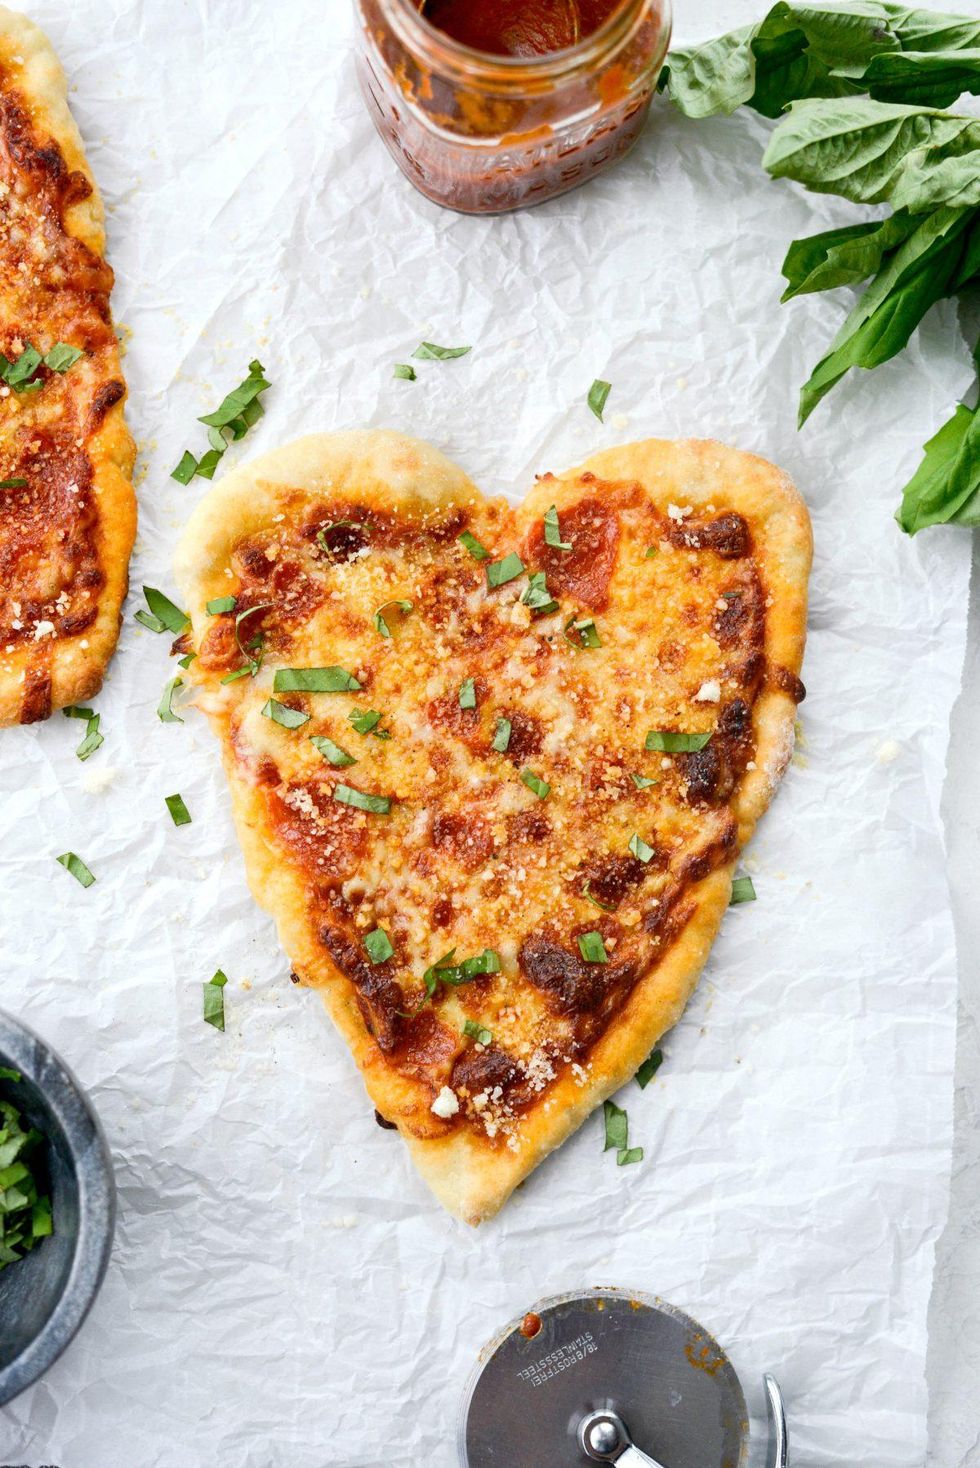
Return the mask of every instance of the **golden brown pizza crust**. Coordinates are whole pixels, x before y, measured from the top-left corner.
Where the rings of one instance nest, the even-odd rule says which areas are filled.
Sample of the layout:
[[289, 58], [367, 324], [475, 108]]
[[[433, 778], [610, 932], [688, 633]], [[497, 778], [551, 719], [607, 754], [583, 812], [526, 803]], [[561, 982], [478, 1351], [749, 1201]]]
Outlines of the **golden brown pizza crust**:
[[[528, 539], [551, 504], [570, 518], [585, 492], [634, 505], [652, 502], [669, 564], [672, 537], [685, 564], [697, 556], [684, 550], [685, 525], [718, 525], [724, 512], [744, 519], [767, 596], [761, 682], [752, 709], [753, 755], [726, 805], [703, 812], [707, 846], [689, 848], [701, 865], [682, 889], [681, 917], [655, 961], [632, 986], [610, 1024], [589, 1047], [587, 1066], [565, 1066], [549, 1077], [540, 1102], [520, 1113], [505, 1144], [458, 1117], [443, 1120], [429, 1105], [439, 1086], [392, 1064], [369, 1029], [355, 983], [328, 956], [310, 908], [310, 876], [288, 858], [269, 823], [269, 788], [297, 746], [255, 716], [255, 706], [270, 690], [247, 677], [221, 685], [207, 652], [215, 621], [206, 614], [206, 602], [237, 590], [231, 570], [242, 547], [278, 525], [300, 523], [313, 506], [355, 500], [376, 514], [422, 525], [460, 510], [479, 529], [512, 512], [483, 498], [464, 473], [428, 445], [392, 433], [365, 431], [308, 437], [227, 474], [194, 511], [179, 548], [176, 570], [200, 655], [188, 673], [220, 740], [250, 886], [257, 901], [274, 915], [285, 950], [302, 981], [319, 986], [328, 1011], [350, 1047], [375, 1107], [399, 1126], [420, 1172], [446, 1207], [472, 1224], [492, 1216], [517, 1184], [604, 1099], [627, 1081], [664, 1032], [677, 1021], [701, 971], [729, 899], [735, 859], [770, 799], [790, 754], [803, 648], [811, 541], [806, 507], [785, 475], [763, 460], [710, 441], [649, 441], [602, 453], [561, 477], [544, 476], [513, 517], [517, 535]], [[284, 654], [267, 653], [276, 666], [355, 665], [358, 638], [338, 616], [332, 636], [305, 643], [302, 626]], [[630, 579], [614, 580], [602, 627], [611, 626]], [[386, 759], [396, 758], [397, 739], [384, 747]]]
[[[107, 304], [113, 276], [105, 261], [104, 209], [68, 106], [65, 75], [45, 34], [24, 16], [0, 6], [0, 347], [12, 361], [28, 341], [44, 354], [59, 340], [82, 347], [86, 354], [64, 375], [42, 369], [43, 387], [29, 396], [5, 389], [0, 411], [0, 478], [28, 478], [27, 489], [0, 489], [0, 543], [7, 617], [0, 629], [0, 725], [30, 722], [97, 694], [118, 636], [136, 520], [132, 473], [135, 449], [123, 416], [125, 386]], [[24, 252], [10, 232], [12, 224], [42, 248], [33, 278], [23, 273]]]

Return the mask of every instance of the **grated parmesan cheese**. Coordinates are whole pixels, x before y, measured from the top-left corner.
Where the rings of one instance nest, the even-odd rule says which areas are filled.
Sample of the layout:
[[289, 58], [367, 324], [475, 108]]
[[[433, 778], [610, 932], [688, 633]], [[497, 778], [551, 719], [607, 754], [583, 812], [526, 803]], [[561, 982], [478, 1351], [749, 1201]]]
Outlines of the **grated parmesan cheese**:
[[430, 1108], [433, 1113], [443, 1119], [449, 1119], [460, 1111], [459, 1099], [454, 1091], [447, 1084], [440, 1091]]

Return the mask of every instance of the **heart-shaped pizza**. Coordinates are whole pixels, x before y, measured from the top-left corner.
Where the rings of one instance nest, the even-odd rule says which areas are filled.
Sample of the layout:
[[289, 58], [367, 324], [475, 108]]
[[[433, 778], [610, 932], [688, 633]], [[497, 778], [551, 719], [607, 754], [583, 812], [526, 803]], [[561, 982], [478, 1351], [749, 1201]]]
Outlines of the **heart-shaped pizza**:
[[177, 575], [191, 618], [189, 678], [220, 739], [252, 893], [273, 915], [297, 977], [317, 987], [356, 1060], [380, 1119], [397, 1127], [442, 1204], [473, 1224], [493, 1214], [520, 1181], [636, 1069], [688, 1000], [729, 900], [734, 862], [771, 796], [792, 749], [812, 540], [805, 506], [785, 475], [762, 459], [709, 441], [648, 441], [606, 451], [561, 476], [544, 474], [519, 508], [489, 498], [433, 447], [391, 432], [360, 431], [308, 437], [227, 474], [196, 508], [180, 545]]

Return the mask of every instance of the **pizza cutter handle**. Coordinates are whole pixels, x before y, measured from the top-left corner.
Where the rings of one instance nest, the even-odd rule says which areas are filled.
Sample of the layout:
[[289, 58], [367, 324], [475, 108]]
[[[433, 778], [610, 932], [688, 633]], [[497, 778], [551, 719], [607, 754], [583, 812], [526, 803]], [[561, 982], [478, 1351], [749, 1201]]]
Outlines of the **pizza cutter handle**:
[[617, 1468], [663, 1468], [659, 1461], [652, 1458], [631, 1443], [616, 1461]]
[[640, 1450], [633, 1442], [626, 1426], [619, 1414], [611, 1410], [600, 1410], [588, 1413], [580, 1422], [578, 1432], [580, 1444], [587, 1456], [594, 1461], [616, 1464], [616, 1468], [665, 1468], [662, 1463]]
[[769, 1443], [767, 1468], [789, 1468], [788, 1443], [788, 1435], [785, 1411], [781, 1391], [777, 1382], [773, 1376], [767, 1373], [764, 1378], [769, 1426]]

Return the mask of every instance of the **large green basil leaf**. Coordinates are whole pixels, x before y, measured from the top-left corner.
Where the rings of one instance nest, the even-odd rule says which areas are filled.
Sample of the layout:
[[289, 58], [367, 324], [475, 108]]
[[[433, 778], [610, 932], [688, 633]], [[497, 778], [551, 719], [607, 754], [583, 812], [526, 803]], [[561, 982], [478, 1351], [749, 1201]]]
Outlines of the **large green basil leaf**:
[[910, 9], [896, 4], [887, 3], [882, 6], [887, 13], [890, 27], [899, 39], [903, 50], [916, 52], [970, 49], [980, 46], [980, 19], [956, 14], [948, 14], [925, 9]]
[[780, 0], [757, 26], [746, 26], [696, 47], [672, 50], [659, 83], [682, 112], [694, 118], [732, 112], [745, 103], [767, 116], [778, 117], [788, 101], [804, 97], [846, 96], [863, 89], [846, 80], [846, 70], [859, 76], [878, 52], [898, 49], [899, 43], [888, 27], [887, 7], [872, 0], [857, 0], [847, 5], [791, 5]]
[[814, 100], [795, 103], [772, 135], [762, 162], [773, 177], [790, 177], [817, 192], [835, 193], [858, 202], [892, 202], [896, 209], [905, 207], [915, 214], [948, 202], [959, 206], [980, 203], [980, 120], [934, 110], [852, 98], [839, 100]]
[[931, 525], [950, 522], [974, 527], [980, 523], [980, 411], [959, 404], [952, 416], [924, 446], [924, 456], [917, 470], [904, 489], [902, 502], [895, 517], [903, 530], [912, 535]]
[[[684, 114], [696, 118], [732, 112], [745, 103], [768, 117], [778, 117], [790, 101], [853, 95], [868, 91], [884, 100], [944, 106], [972, 87], [968, 83], [951, 92], [958, 79], [974, 75], [969, 52], [980, 48], [980, 19], [907, 8], [880, 0], [854, 0], [850, 3], [792, 5], [780, 0], [757, 25], [743, 27], [695, 47], [672, 49], [658, 84]], [[922, 66], [922, 53], [936, 53], [937, 58]]]
[[777, 118], [789, 102], [806, 98], [826, 98], [854, 95], [867, 90], [867, 68], [904, 51], [951, 51], [980, 44], [980, 24], [963, 17], [936, 15], [874, 0], [853, 0], [847, 4], [789, 4], [779, 0], [759, 24], [738, 29], [698, 46], [672, 50], [658, 84], [685, 115], [698, 118], [719, 113], [729, 114], [745, 103], [768, 117]]
[[950, 294], [963, 290], [967, 285], [976, 285], [980, 280], [980, 211], [975, 211], [969, 229], [957, 273], [950, 286]]
[[926, 312], [951, 289], [964, 255], [964, 236], [972, 221], [972, 211], [945, 209], [927, 217], [897, 249], [890, 255], [841, 328], [828, 354], [822, 359], [801, 391], [799, 419], [801, 426], [816, 405], [852, 367], [872, 368], [890, 359], [904, 347]]
[[781, 298], [784, 302], [798, 295], [830, 289], [843, 285], [856, 285], [879, 269], [884, 255], [900, 245], [916, 228], [921, 220], [904, 212], [886, 218], [826, 231], [792, 242], [783, 263], [782, 272], [789, 283]]
[[900, 42], [890, 22], [890, 6], [870, 0], [853, 0], [847, 4], [813, 4], [788, 7], [797, 25], [805, 32], [810, 52], [814, 58], [839, 73], [860, 76], [872, 58], [879, 54], [899, 50]]
[[747, 26], [692, 48], [671, 50], [658, 82], [658, 89], [668, 91], [671, 100], [687, 117], [700, 118], [719, 113], [730, 114], [750, 99], [755, 88], [755, 60], [750, 43], [758, 28]]
[[877, 100], [940, 108], [948, 107], [963, 94], [980, 92], [980, 48], [960, 51], [904, 52], [881, 54], [872, 59], [861, 79], [872, 98]]

